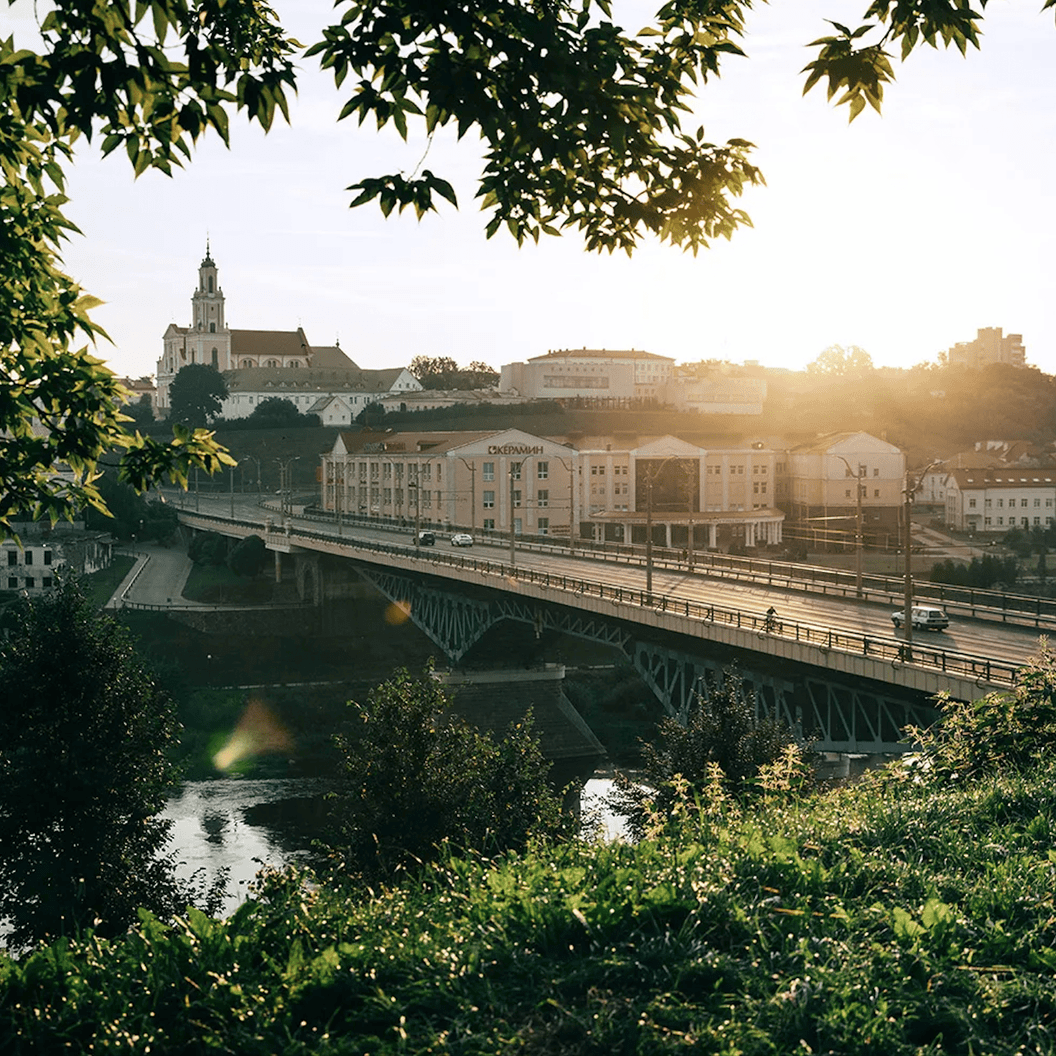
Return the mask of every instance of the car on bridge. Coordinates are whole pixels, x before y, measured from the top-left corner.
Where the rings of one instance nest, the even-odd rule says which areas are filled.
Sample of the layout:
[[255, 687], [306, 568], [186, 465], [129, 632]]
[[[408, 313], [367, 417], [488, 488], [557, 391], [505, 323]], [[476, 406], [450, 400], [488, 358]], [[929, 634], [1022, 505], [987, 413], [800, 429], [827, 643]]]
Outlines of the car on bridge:
[[[945, 630], [949, 625], [949, 619], [944, 610], [940, 608], [927, 606], [912, 606], [911, 611], [911, 618], [913, 629], [934, 630]], [[891, 618], [896, 629], [900, 629], [904, 618], [904, 610], [899, 609], [892, 613]]]
[[474, 542], [473, 536], [468, 533], [454, 533], [451, 537], [451, 545], [458, 547], [465, 547], [472, 546]]
[[430, 546], [435, 545], [436, 541], [435, 532], [423, 530], [418, 532], [417, 539], [417, 545], [422, 546]]

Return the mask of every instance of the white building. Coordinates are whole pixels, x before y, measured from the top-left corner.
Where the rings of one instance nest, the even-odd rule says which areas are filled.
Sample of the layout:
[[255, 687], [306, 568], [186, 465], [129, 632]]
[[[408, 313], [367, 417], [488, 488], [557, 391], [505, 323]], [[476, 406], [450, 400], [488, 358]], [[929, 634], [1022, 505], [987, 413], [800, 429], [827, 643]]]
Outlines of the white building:
[[780, 544], [783, 514], [773, 506], [776, 454], [757, 443], [705, 449], [668, 436], [625, 446], [612, 437], [572, 441], [511, 430], [473, 432], [364, 432], [340, 434], [320, 469], [322, 507], [335, 512], [402, 523], [498, 532], [605, 541], [644, 542], [649, 523], [656, 544], [685, 547], [691, 535], [696, 549]]
[[192, 364], [210, 364], [224, 375], [230, 393], [220, 412], [225, 419], [247, 417], [264, 398], [277, 397], [288, 399], [304, 412], [323, 397], [342, 395], [353, 417], [367, 404], [388, 393], [418, 391], [422, 385], [406, 369], [362, 370], [338, 346], [312, 347], [301, 327], [294, 331], [274, 331], [230, 329], [227, 324], [224, 294], [219, 284], [217, 267], [208, 248], [200, 265], [197, 287], [192, 295], [191, 324], [187, 328], [171, 323], [163, 336], [163, 353], [157, 364], [156, 410], [162, 418], [169, 413], [169, 386], [180, 368]]
[[857, 490], [860, 486], [864, 536], [878, 543], [898, 537], [906, 466], [904, 453], [896, 446], [864, 432], [846, 432], [825, 435], [812, 442], [791, 449], [788, 453], [788, 483], [790, 520], [794, 521], [801, 538], [810, 542], [849, 545], [855, 539], [858, 505]]
[[1056, 466], [1033, 469], [1000, 468], [986, 469], [955, 469], [947, 476], [945, 494], [946, 524], [952, 529], [988, 533], [1003, 533], [1014, 527], [1027, 529], [1052, 525], [1056, 512]]
[[562, 399], [579, 398], [610, 401], [641, 401], [662, 399], [664, 388], [672, 374], [674, 362], [671, 358], [636, 350], [602, 350], [584, 348], [576, 350], [553, 350], [522, 363], [506, 364], [501, 369], [499, 389], [504, 392], [513, 391], [525, 396], [543, 399]]

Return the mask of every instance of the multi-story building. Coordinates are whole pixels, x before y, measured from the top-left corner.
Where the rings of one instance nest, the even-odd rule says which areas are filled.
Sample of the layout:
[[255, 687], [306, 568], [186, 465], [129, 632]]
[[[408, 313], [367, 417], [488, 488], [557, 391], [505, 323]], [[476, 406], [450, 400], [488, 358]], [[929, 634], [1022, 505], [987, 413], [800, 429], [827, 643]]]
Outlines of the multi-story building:
[[192, 295], [191, 324], [187, 328], [171, 323], [163, 336], [163, 352], [157, 363], [156, 412], [163, 417], [170, 411], [169, 388], [178, 371], [189, 364], [208, 364], [223, 373], [229, 392], [219, 414], [227, 419], [249, 416], [261, 400], [277, 396], [291, 401], [303, 412], [326, 396], [342, 396], [352, 415], [383, 394], [421, 390], [420, 382], [405, 369], [361, 370], [338, 346], [312, 347], [303, 330], [285, 331], [232, 329], [227, 326], [225, 299], [218, 277], [218, 270], [208, 247], [200, 266], [197, 287]]
[[331, 511], [434, 526], [466, 528], [580, 539], [644, 542], [650, 523], [655, 543], [685, 548], [692, 534], [695, 549], [780, 544], [783, 514], [773, 506], [777, 456], [758, 442], [707, 448], [669, 437], [628, 444], [611, 437], [568, 439], [535, 436], [516, 429], [495, 432], [379, 433], [341, 433], [321, 467], [322, 504]]
[[949, 349], [946, 354], [949, 365], [970, 367], [976, 369], [995, 363], [1002, 363], [1018, 367], [1026, 366], [1025, 349], [1021, 333], [1002, 336], [1002, 328], [978, 328], [976, 340], [969, 342], [960, 342]]
[[579, 398], [610, 402], [662, 400], [665, 387], [672, 374], [674, 359], [638, 350], [582, 349], [575, 350], [553, 350], [522, 363], [507, 364], [501, 368], [499, 389], [541, 399], [562, 399]]
[[864, 539], [876, 545], [884, 545], [898, 538], [906, 464], [903, 452], [895, 446], [864, 432], [848, 432], [827, 435], [788, 450], [787, 457], [790, 532], [793, 527], [799, 538], [814, 545], [853, 545], [856, 533], [860, 487]]
[[945, 491], [946, 526], [956, 530], [990, 533], [1001, 533], [1013, 528], [1048, 527], [1056, 514], [1056, 466], [1037, 468], [954, 469], [947, 476]]

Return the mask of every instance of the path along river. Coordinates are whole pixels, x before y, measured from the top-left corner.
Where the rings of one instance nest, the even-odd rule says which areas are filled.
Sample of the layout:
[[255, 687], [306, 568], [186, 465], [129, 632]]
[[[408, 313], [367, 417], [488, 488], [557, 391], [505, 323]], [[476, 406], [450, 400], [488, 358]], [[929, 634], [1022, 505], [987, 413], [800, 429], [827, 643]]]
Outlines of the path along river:
[[[309, 796], [321, 790], [321, 785], [308, 779], [270, 779], [258, 780], [224, 778], [207, 781], [186, 782], [168, 804], [163, 816], [173, 822], [172, 832], [180, 876], [185, 878], [202, 869], [209, 880], [226, 867], [230, 872], [224, 914], [230, 914], [248, 897], [249, 887], [256, 873], [265, 865], [279, 867], [296, 862], [307, 848], [293, 849], [274, 832], [246, 821], [246, 811], [258, 805]], [[608, 792], [611, 782], [603, 777], [587, 781], [583, 796], [583, 807], [585, 816], [598, 807], [598, 800]], [[602, 823], [610, 836], [618, 835], [619, 825], [610, 817], [602, 816]]]

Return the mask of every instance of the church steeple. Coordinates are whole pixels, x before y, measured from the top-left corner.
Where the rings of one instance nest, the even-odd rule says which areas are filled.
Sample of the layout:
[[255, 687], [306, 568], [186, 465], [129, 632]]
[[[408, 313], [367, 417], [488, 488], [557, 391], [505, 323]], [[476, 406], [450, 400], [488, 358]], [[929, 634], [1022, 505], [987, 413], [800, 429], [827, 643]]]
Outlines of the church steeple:
[[217, 266], [212, 258], [210, 244], [207, 238], [206, 254], [200, 265], [198, 287], [192, 297], [192, 329], [197, 331], [212, 332], [222, 332], [226, 330], [224, 315], [224, 296], [218, 282]]

